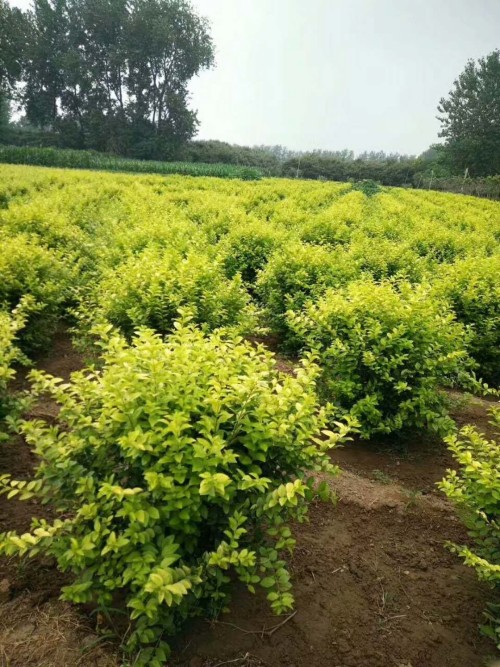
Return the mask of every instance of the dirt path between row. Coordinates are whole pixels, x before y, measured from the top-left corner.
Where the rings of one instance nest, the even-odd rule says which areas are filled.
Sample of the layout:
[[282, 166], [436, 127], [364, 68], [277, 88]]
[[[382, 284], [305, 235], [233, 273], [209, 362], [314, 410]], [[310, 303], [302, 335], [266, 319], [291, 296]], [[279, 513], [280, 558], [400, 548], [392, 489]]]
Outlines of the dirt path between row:
[[443, 539], [465, 540], [464, 530], [445, 500], [437, 496], [417, 497], [398, 484], [380, 484], [346, 471], [332, 483], [340, 495], [338, 506], [319, 504], [312, 509], [310, 523], [297, 528], [298, 544], [292, 562], [297, 614], [270, 637], [261, 635], [262, 628], [273, 627], [278, 621], [269, 613], [265, 601], [240, 590], [233, 598], [232, 612], [214, 623], [198, 622], [189, 629], [179, 647], [181, 655], [178, 664], [188, 667], [205, 667], [248, 656], [233, 664], [257, 664], [280, 667], [479, 667], [493, 660], [494, 646], [477, 632], [488, 591], [477, 583], [476, 576], [443, 547]]

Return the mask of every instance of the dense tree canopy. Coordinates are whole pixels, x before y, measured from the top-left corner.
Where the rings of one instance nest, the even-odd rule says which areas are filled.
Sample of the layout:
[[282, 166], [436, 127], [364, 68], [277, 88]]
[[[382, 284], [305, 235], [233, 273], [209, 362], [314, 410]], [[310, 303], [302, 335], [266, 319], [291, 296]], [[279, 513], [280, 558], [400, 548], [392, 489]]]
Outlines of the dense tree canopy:
[[[2, 46], [0, 77], [12, 87], [17, 82], [16, 96], [31, 126], [59, 134], [64, 146], [113, 151], [143, 157], [168, 158], [176, 147], [194, 135], [197, 124], [196, 113], [188, 107], [188, 82], [195, 74], [213, 64], [213, 47], [207, 22], [196, 14], [187, 0], [33, 0], [32, 10], [24, 14], [10, 8], [1, 0], [2, 13], [23, 20], [25, 40], [21, 49], [17, 38], [17, 60], [12, 60], [12, 49], [5, 39], [7, 54], [4, 59]], [[8, 24], [1, 20], [1, 44]]]
[[20, 78], [22, 70], [22, 57], [28, 36], [26, 16], [18, 9], [10, 7], [5, 0], [0, 0], [0, 89], [5, 93], [10, 92]]
[[27, 19], [19, 9], [10, 7], [4, 0], [0, 0], [0, 137], [6, 134], [9, 122], [10, 100], [16, 85], [21, 76], [22, 70], [22, 59], [26, 44], [27, 34]]
[[470, 60], [456, 81], [447, 98], [441, 99], [438, 109], [442, 126], [440, 135], [446, 139], [445, 147], [449, 164], [456, 170], [468, 169], [472, 176], [483, 176], [500, 173], [500, 51], [496, 50], [477, 61]]

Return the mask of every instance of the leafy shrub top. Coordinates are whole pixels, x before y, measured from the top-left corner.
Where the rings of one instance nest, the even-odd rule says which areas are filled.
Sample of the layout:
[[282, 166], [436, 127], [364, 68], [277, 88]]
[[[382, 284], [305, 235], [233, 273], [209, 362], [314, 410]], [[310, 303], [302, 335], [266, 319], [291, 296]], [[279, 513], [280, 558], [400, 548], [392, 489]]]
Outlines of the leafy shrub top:
[[443, 269], [436, 279], [436, 294], [447, 299], [451, 304], [458, 320], [470, 327], [472, 334], [469, 346], [470, 353], [477, 362], [480, 374], [489, 382], [497, 386], [500, 382], [500, 254], [489, 257], [463, 260]]
[[[206, 254], [191, 251], [185, 257], [174, 249], [150, 247], [137, 255], [129, 258], [116, 268], [105, 272], [102, 280], [98, 283], [95, 294], [95, 301], [99, 315], [129, 335], [139, 326], [148, 326], [161, 333], [169, 333], [177, 316], [179, 308], [189, 306], [195, 322], [209, 329], [225, 326], [243, 324], [248, 317], [249, 296], [243, 287], [239, 275], [230, 280], [226, 278], [220, 265]], [[96, 314], [91, 304], [87, 315], [92, 317]]]
[[296, 348], [296, 342], [285, 315], [287, 310], [300, 311], [308, 299], [318, 297], [329, 287], [344, 285], [358, 270], [341, 249], [336, 253], [325, 247], [296, 242], [282, 246], [271, 258], [259, 276], [257, 282], [257, 293], [267, 310], [269, 320], [274, 330], [282, 336], [286, 345], [291, 349]]
[[[2, 478], [3, 490], [24, 499], [34, 496], [53, 503], [62, 516], [52, 523], [34, 519], [31, 534], [7, 533], [0, 537], [0, 552], [32, 555], [41, 552], [55, 556], [61, 569], [75, 572], [76, 581], [64, 589], [64, 598], [78, 602], [94, 600], [109, 607], [115, 593], [123, 591], [136, 624], [129, 641], [130, 648], [157, 643], [164, 633], [172, 632], [176, 622], [208, 603], [216, 612], [223, 603], [230, 566], [251, 590], [258, 582], [266, 589], [274, 610], [281, 612], [292, 605], [288, 572], [278, 552], [295, 544], [284, 522], [289, 514], [302, 521], [308, 500], [314, 495], [312, 478], [306, 483], [304, 473], [316, 470], [333, 471], [326, 451], [342, 436], [327, 431], [325, 439], [314, 438], [326, 424], [325, 409], [319, 408], [314, 390], [317, 367], [306, 359], [294, 377], [277, 375], [272, 355], [239, 340], [217, 334], [207, 338], [191, 326], [177, 324], [176, 332], [164, 342], [150, 330], [143, 330], [130, 345], [114, 334], [105, 346], [102, 370], [75, 372], [70, 385], [39, 372], [31, 373], [38, 393], [49, 392], [61, 406], [57, 427], [39, 421], [25, 422], [22, 430], [40, 458], [35, 480], [28, 483]], [[157, 650], [144, 650], [140, 664], [161, 665], [168, 647], [160, 642]], [[322, 484], [317, 491], [326, 498], [329, 488]]]
[[379, 183], [371, 179], [363, 179], [352, 184], [352, 190], [363, 192], [366, 196], [371, 197], [379, 193], [382, 189]]
[[[500, 585], [500, 444], [497, 439], [488, 439], [473, 426], [467, 425], [458, 433], [445, 438], [459, 470], [449, 470], [446, 478], [438, 485], [446, 495], [456, 502], [469, 529], [473, 544], [465, 546], [449, 545], [463, 558], [465, 563], [475, 569], [479, 578], [489, 582], [498, 589]], [[500, 646], [500, 617], [498, 605], [492, 604], [491, 609], [486, 615], [489, 623], [482, 628]], [[500, 435], [500, 407], [494, 406], [491, 411], [493, 425], [497, 434]]]
[[283, 231], [268, 223], [256, 222], [241, 227], [237, 226], [227, 235], [221, 244], [222, 260], [227, 275], [232, 279], [238, 272], [245, 283], [251, 286], [255, 283], [258, 272], [264, 267], [272, 253], [285, 242], [286, 236]]
[[463, 327], [455, 321], [445, 304], [430, 297], [430, 289], [421, 286], [413, 287], [408, 283], [395, 285], [368, 280], [351, 283], [341, 291], [328, 290], [318, 302], [309, 302], [303, 313], [288, 312], [288, 322], [305, 349], [319, 351], [324, 394], [361, 422], [361, 434], [366, 437], [378, 432], [388, 433], [412, 426], [428, 428], [440, 432], [448, 430], [453, 422], [447, 417], [438, 386], [463, 379], [470, 364], [466, 351], [466, 337]]
[[[463, 515], [477, 543], [474, 556], [474, 550], [464, 547], [463, 555], [467, 557], [469, 564], [477, 565], [478, 572], [482, 578], [493, 580], [500, 584], [500, 448], [497, 442], [488, 439], [474, 427], [469, 425], [460, 429], [459, 433], [445, 438], [449, 448], [459, 466], [458, 470], [449, 470], [447, 476], [439, 485], [446, 495], [456, 501], [463, 511]], [[497, 434], [500, 435], [500, 407], [496, 406], [491, 411], [493, 425]], [[483, 557], [488, 563], [480, 562]]]
[[63, 303], [69, 295], [71, 273], [60, 255], [38, 243], [25, 234], [20, 234], [15, 236], [0, 236], [2, 251], [0, 255], [0, 306], [10, 309], [17, 308], [24, 296], [30, 296], [37, 305], [36, 314], [32, 308], [32, 313], [25, 323], [20, 339], [24, 350], [33, 351], [46, 345], [55, 329], [57, 319], [61, 312]]
[[34, 308], [33, 299], [26, 295], [21, 301], [17, 307], [11, 312], [0, 310], [0, 442], [2, 439], [2, 434], [1, 430], [2, 422], [10, 413], [13, 409], [13, 397], [9, 394], [8, 389], [9, 382], [14, 378], [15, 374], [14, 364], [25, 361], [25, 357], [20, 351], [17, 339], [19, 331], [24, 327], [29, 311]]

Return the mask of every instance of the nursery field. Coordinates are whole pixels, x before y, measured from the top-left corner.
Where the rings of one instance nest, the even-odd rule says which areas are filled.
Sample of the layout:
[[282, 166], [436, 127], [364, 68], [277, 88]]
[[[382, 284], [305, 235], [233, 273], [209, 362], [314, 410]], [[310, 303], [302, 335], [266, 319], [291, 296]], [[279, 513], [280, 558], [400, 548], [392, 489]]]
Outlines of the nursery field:
[[500, 376], [500, 203], [458, 195], [358, 184], [113, 173], [0, 164], [0, 665], [176, 665], [185, 667], [250, 666], [478, 667], [493, 664], [500, 644], [500, 470], [498, 389]]

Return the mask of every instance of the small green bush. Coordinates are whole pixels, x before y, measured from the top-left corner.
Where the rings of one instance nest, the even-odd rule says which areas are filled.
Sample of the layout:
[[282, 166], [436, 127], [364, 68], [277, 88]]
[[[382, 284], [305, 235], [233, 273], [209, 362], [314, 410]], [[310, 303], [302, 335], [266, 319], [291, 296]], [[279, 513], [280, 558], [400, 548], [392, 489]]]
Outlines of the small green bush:
[[328, 287], [343, 285], [356, 274], [357, 269], [342, 250], [334, 251], [325, 247], [296, 242], [284, 246], [271, 256], [268, 263], [260, 274], [257, 281], [257, 293], [266, 310], [268, 321], [273, 331], [280, 335], [285, 346], [292, 352], [299, 346], [286, 316], [287, 310], [300, 311], [308, 299], [320, 297]]
[[[489, 440], [474, 427], [469, 425], [461, 429], [458, 435], [449, 436], [446, 440], [450, 450], [458, 466], [458, 470], [449, 470], [446, 477], [439, 485], [440, 489], [451, 499], [456, 502], [469, 529], [473, 544], [469, 546], [450, 545], [452, 549], [462, 557], [465, 563], [475, 569], [479, 579], [489, 582], [496, 590], [500, 592], [500, 443], [494, 440]], [[500, 608], [498, 604], [491, 606], [491, 611], [487, 615], [489, 623], [482, 629], [495, 640], [500, 650]], [[492, 410], [492, 422], [500, 436], [500, 408], [495, 406]]]
[[0, 307], [11, 310], [17, 307], [24, 296], [32, 296], [37, 305], [36, 311], [32, 309], [19, 337], [22, 349], [28, 353], [46, 346], [55, 330], [65, 301], [69, 297], [70, 283], [70, 270], [64, 265], [60, 254], [41, 245], [27, 235], [20, 234], [16, 236], [4, 236], [0, 238], [2, 250], [0, 257]]
[[470, 354], [478, 362], [478, 371], [486, 381], [498, 387], [500, 380], [500, 255], [485, 258], [473, 258], [458, 262], [450, 267], [444, 267], [436, 282], [436, 292], [439, 297], [444, 297], [449, 300], [458, 320], [471, 328], [472, 334], [469, 345]]
[[411, 248], [421, 257], [434, 264], [450, 264], [465, 257], [468, 253], [469, 249], [469, 239], [455, 230], [436, 225], [434, 226], [429, 226], [412, 233], [409, 237], [408, 242]]
[[228, 234], [220, 245], [220, 249], [226, 274], [232, 279], [238, 272], [242, 277], [244, 282], [250, 286], [254, 285], [258, 272], [264, 267], [272, 253], [284, 242], [285, 234], [269, 223], [254, 222], [241, 227], [237, 227]]
[[22, 500], [34, 497], [55, 505], [61, 517], [52, 522], [34, 519], [30, 533], [19, 535], [11, 531], [0, 536], [0, 554], [30, 556], [41, 553], [54, 556], [62, 570], [74, 573], [75, 581], [63, 589], [63, 598], [80, 604], [92, 601], [106, 607], [114, 606], [115, 594], [124, 599], [134, 621], [127, 645], [130, 651], [144, 648], [135, 665], [162, 666], [169, 648], [162, 638], [172, 634], [180, 621], [207, 608], [215, 614], [225, 606], [231, 570], [253, 593], [257, 584], [265, 589], [273, 610], [279, 614], [292, 606], [291, 584], [282, 552], [295, 546], [287, 521], [305, 519], [308, 502], [318, 495], [327, 500], [330, 491], [325, 481], [318, 486], [306, 471], [335, 471], [326, 452], [348, 431], [341, 423], [337, 434], [325, 430], [325, 439], [316, 437], [326, 423], [325, 409], [319, 408], [314, 390], [318, 367], [306, 360], [293, 377], [278, 375], [272, 355], [236, 338], [223, 338], [220, 333], [205, 337], [200, 331], [183, 323], [166, 342], [149, 330], [142, 330], [129, 346], [121, 336], [109, 335], [100, 370], [74, 373], [70, 385], [39, 372], [31, 372], [36, 395], [49, 392], [61, 407], [56, 426], [39, 421], [25, 422], [21, 429], [41, 461], [31, 482], [0, 478], [3, 491]]
[[354, 239], [349, 248], [349, 254], [354, 264], [358, 266], [359, 270], [368, 274], [376, 280], [381, 280], [394, 277], [405, 278], [413, 282], [419, 282], [422, 278], [426, 269], [425, 261], [403, 242], [382, 238], [375, 239], [364, 235]]
[[352, 234], [352, 228], [349, 223], [344, 220], [336, 220], [333, 213], [329, 213], [314, 217], [314, 218], [301, 226], [299, 233], [299, 237], [303, 242], [318, 245], [330, 246], [335, 247], [349, 244]]
[[210, 330], [225, 326], [245, 325], [250, 321], [249, 296], [243, 286], [239, 275], [231, 280], [226, 278], [220, 265], [206, 254], [189, 251], [185, 257], [173, 249], [152, 247], [135, 256], [130, 257], [115, 269], [105, 272], [96, 289], [95, 304], [91, 301], [84, 309], [84, 314], [93, 319], [97, 314], [130, 336], [137, 327], [147, 326], [162, 334], [169, 333], [178, 314], [179, 308], [189, 307], [195, 322]]
[[14, 364], [24, 362], [25, 360], [24, 356], [21, 352], [17, 343], [18, 333], [24, 327], [30, 307], [33, 308], [32, 300], [28, 297], [24, 297], [12, 313], [4, 311], [0, 311], [0, 441], [3, 437], [2, 432], [2, 423], [13, 409], [15, 400], [8, 392], [8, 387], [9, 383], [15, 376]]
[[470, 361], [465, 350], [466, 336], [462, 326], [456, 322], [444, 304], [430, 297], [428, 288], [402, 283], [397, 287], [389, 283], [379, 284], [372, 281], [357, 281], [338, 291], [330, 290], [316, 303], [309, 303], [303, 313], [288, 312], [288, 321], [304, 348], [317, 351], [322, 369], [322, 390], [324, 395], [359, 421], [361, 435], [367, 438], [376, 433], [389, 433], [409, 427], [426, 428], [439, 433], [446, 432], [453, 425], [445, 410], [443, 397], [439, 390], [440, 385], [464, 380]]
[[382, 191], [380, 184], [375, 181], [371, 179], [363, 179], [352, 184], [352, 190], [357, 191], [363, 192], [366, 196], [371, 197], [377, 194]]

